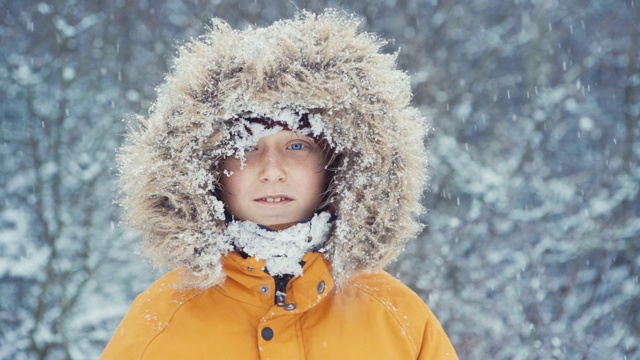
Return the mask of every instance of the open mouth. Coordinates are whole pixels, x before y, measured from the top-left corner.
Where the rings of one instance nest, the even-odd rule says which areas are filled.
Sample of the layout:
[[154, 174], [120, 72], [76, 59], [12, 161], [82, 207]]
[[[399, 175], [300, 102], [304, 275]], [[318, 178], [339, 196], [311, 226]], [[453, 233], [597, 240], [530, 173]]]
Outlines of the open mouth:
[[256, 199], [255, 201], [261, 202], [272, 203], [278, 203], [285, 202], [293, 200], [292, 199], [285, 196], [270, 196], [268, 197], [264, 197]]

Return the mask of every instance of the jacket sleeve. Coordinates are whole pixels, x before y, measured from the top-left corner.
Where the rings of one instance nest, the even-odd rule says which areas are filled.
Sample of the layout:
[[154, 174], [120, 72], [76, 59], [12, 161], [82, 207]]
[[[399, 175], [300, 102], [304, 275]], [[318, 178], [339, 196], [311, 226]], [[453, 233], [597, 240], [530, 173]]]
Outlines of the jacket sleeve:
[[100, 360], [128, 360], [141, 359], [143, 353], [145, 348], [158, 331], [148, 323], [152, 315], [149, 313], [145, 304], [149, 299], [146, 292], [138, 296], [117, 328], [102, 354]]
[[420, 296], [400, 281], [384, 271], [364, 273], [353, 278], [351, 284], [374, 298], [385, 307], [389, 315], [395, 318], [403, 336], [403, 346], [411, 346], [411, 356], [419, 360], [458, 360], [457, 355], [452, 345], [440, 323]]
[[424, 330], [421, 346], [417, 358], [419, 360], [437, 360], [446, 359], [457, 360], [458, 358], [454, 348], [441, 325], [433, 313], [427, 308], [429, 315]]
[[185, 303], [197, 295], [199, 291], [179, 291], [174, 285], [179, 273], [173, 270], [158, 280], [136, 298], [101, 355], [100, 360], [137, 360], [142, 358], [147, 347], [154, 339], [168, 324], [174, 313]]

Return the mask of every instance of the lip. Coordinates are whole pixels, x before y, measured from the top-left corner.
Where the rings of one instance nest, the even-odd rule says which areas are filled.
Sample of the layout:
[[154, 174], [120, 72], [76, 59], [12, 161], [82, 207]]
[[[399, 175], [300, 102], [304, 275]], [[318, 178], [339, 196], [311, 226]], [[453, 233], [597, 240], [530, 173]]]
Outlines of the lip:
[[262, 204], [274, 205], [281, 204], [285, 204], [290, 202], [294, 200], [289, 196], [280, 194], [275, 194], [277, 195], [267, 195], [259, 197], [254, 199], [254, 201], [259, 203]]

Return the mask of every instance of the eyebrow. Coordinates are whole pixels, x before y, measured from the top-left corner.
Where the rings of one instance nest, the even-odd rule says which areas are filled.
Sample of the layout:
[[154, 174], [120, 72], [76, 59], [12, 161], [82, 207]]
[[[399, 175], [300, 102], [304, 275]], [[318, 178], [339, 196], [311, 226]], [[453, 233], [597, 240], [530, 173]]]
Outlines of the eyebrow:
[[314, 145], [314, 146], [318, 146], [314, 138], [311, 137], [306, 135], [297, 133], [296, 131], [292, 131], [292, 136], [291, 134], [290, 140], [296, 138], [294, 139], [299, 139], [304, 140]]
[[302, 134], [301, 134], [294, 130], [295, 131], [292, 131], [290, 130], [292, 134], [291, 133], [291, 137], [292, 139], [295, 135], [298, 138], [304, 137], [309, 138], [311, 138], [307, 136]]

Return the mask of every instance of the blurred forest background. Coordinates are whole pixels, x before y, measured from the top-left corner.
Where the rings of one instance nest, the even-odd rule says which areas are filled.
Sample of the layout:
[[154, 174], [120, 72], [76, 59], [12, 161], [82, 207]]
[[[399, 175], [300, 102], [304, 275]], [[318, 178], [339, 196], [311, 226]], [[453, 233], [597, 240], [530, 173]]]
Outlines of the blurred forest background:
[[135, 255], [137, 236], [119, 225], [119, 208], [114, 203], [114, 156], [126, 124], [121, 120], [134, 113], [146, 113], [176, 51], [176, 46], [201, 33], [212, 16], [222, 17], [234, 27], [263, 26], [303, 9], [319, 12], [328, 6], [355, 12], [363, 18], [363, 28], [391, 39], [386, 52], [399, 52], [399, 65], [412, 76], [415, 102], [431, 120], [430, 186], [425, 195], [425, 231], [389, 269], [419, 293], [441, 320], [462, 359], [640, 359], [640, 126], [640, 2], [636, 0], [387, 0], [365, 1], [328, 0], [234, 1], [210, 0], [158, 1], [0, 0], [0, 359], [96, 359], [135, 296], [159, 275]]

